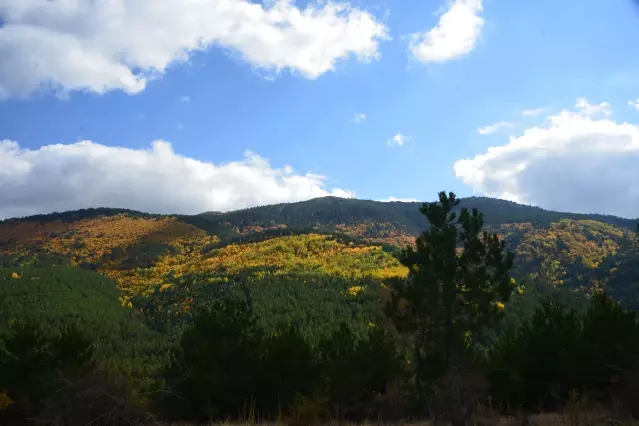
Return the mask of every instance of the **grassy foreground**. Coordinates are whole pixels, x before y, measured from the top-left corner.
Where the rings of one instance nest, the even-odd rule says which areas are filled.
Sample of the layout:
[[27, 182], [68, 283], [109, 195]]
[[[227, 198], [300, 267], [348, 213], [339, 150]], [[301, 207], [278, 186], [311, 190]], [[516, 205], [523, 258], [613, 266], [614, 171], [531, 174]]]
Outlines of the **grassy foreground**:
[[[607, 425], [630, 426], [639, 425], [639, 421], [628, 418], [624, 416], [619, 417], [602, 413], [579, 412], [568, 414], [546, 413], [538, 414], [527, 417], [494, 417], [490, 416], [475, 419], [468, 423], [469, 426], [582, 426], [602, 426]], [[448, 423], [431, 421], [410, 422], [406, 421], [394, 422], [371, 422], [357, 423], [333, 421], [321, 423], [309, 423], [316, 426], [381, 426], [385, 425], [402, 426], [444, 426]], [[309, 424], [305, 422], [294, 422], [264, 423], [248, 422], [234, 422], [212, 423], [207, 426], [300, 426]], [[194, 426], [194, 424], [184, 423], [179, 423], [162, 426]]]
[[[624, 410], [620, 407], [605, 408], [584, 400], [578, 400], [570, 402], [561, 413], [545, 413], [525, 414], [521, 413], [513, 416], [503, 416], [491, 409], [478, 407], [467, 422], [467, 426], [602, 426], [606, 425], [625, 426], [639, 426], [639, 420], [634, 419]], [[263, 422], [247, 420], [246, 421], [209, 423], [208, 426], [341, 426], [448, 426], [448, 422], [426, 421], [377, 421], [353, 422], [333, 420], [325, 421], [311, 421], [299, 419], [292, 419], [275, 422]], [[192, 423], [166, 423], [159, 426], [196, 426]]]

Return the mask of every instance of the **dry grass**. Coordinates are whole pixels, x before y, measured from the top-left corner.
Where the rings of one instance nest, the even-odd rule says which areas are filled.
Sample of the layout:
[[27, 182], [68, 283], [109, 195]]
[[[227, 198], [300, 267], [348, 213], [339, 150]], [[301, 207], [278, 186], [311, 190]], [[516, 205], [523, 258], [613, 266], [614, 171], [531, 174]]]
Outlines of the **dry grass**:
[[[518, 414], [513, 416], [505, 416], [497, 412], [493, 408], [479, 405], [474, 408], [472, 416], [467, 422], [467, 426], [639, 426], [639, 420], [634, 420], [627, 410], [616, 400], [610, 405], [604, 406], [589, 400], [587, 396], [578, 396], [577, 393], [573, 393], [561, 412], [553, 413]], [[388, 422], [370, 421], [358, 423], [334, 420], [330, 420], [326, 422], [313, 422], [290, 419], [293, 421], [263, 422], [248, 420], [244, 421], [211, 423], [204, 426], [448, 426], [448, 423], [440, 421], [410, 421]], [[189, 423], [177, 423], [175, 424], [165, 424], [161, 426], [196, 426]], [[251, 414], [242, 417], [249, 419], [254, 418]]]
[[[622, 415], [616, 415], [610, 412], [586, 411], [559, 414], [553, 413], [536, 414], [526, 418], [522, 416], [510, 417], [499, 417], [490, 415], [480, 416], [468, 422], [469, 426], [582, 426], [639, 426], [639, 421], [630, 419]], [[368, 422], [358, 423], [334, 421], [319, 423], [315, 426], [445, 426], [447, 423], [430, 421], [414, 422]], [[281, 422], [273, 423], [247, 422], [230, 422], [212, 423], [205, 426], [290, 426], [296, 423]], [[194, 424], [184, 423], [180, 423], [164, 426], [195, 426]]]

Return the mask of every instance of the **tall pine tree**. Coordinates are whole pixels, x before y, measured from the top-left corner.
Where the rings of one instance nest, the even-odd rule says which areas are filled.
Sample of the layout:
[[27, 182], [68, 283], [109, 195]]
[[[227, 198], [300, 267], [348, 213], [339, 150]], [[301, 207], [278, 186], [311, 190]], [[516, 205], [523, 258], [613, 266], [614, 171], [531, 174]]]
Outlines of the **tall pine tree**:
[[[412, 351], [413, 375], [415, 390], [418, 395], [427, 396], [433, 385], [438, 379], [453, 374], [458, 374], [465, 364], [465, 358], [473, 335], [492, 323], [500, 314], [513, 289], [513, 283], [509, 275], [514, 255], [505, 251], [504, 242], [495, 235], [483, 230], [483, 215], [475, 209], [471, 212], [464, 208], [458, 209], [459, 202], [454, 193], [439, 192], [439, 202], [426, 203], [419, 209], [429, 221], [429, 226], [416, 240], [415, 248], [409, 247], [402, 251], [400, 260], [409, 270], [408, 279], [391, 282], [392, 299], [387, 308], [387, 313], [399, 331], [409, 336]], [[443, 404], [450, 420], [456, 422], [451, 411], [460, 410], [456, 386], [448, 383], [446, 391], [451, 395]]]

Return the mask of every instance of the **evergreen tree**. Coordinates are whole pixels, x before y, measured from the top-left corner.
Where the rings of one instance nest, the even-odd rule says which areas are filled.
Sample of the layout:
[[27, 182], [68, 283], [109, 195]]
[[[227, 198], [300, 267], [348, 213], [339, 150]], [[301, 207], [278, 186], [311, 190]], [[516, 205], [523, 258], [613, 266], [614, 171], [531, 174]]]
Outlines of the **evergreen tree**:
[[325, 390], [331, 405], [331, 414], [337, 418], [346, 418], [359, 421], [382, 414], [375, 409], [374, 398], [385, 390], [387, 384], [402, 373], [402, 363], [393, 339], [385, 330], [376, 326], [372, 327], [364, 338], [360, 339], [351, 331], [346, 323], [342, 323], [339, 329], [319, 345], [318, 351], [322, 361], [320, 366], [325, 384]]
[[216, 301], [207, 309], [195, 316], [191, 325], [181, 336], [179, 348], [174, 355], [173, 363], [166, 368], [165, 377], [172, 392], [161, 396], [158, 401], [160, 410], [168, 417], [208, 420], [223, 418], [236, 415], [239, 408], [252, 403], [255, 399], [255, 390], [259, 385], [261, 362], [265, 341], [262, 330], [258, 326], [246, 303], [240, 300], [228, 298]]
[[[459, 202], [454, 193], [439, 192], [439, 202], [426, 203], [419, 209], [429, 222], [429, 226], [416, 240], [415, 248], [407, 247], [399, 258], [409, 270], [409, 276], [405, 281], [395, 280], [390, 283], [393, 290], [392, 300], [387, 308], [387, 312], [400, 332], [411, 334], [414, 368], [414, 379], [417, 395], [423, 396], [438, 378], [460, 374], [471, 339], [499, 316], [513, 289], [513, 283], [508, 273], [513, 264], [513, 254], [505, 252], [504, 243], [498, 237], [483, 230], [483, 215], [476, 210], [458, 209]], [[444, 410], [450, 415], [460, 410], [458, 398], [453, 396], [444, 402]], [[452, 396], [459, 392], [459, 385], [448, 383], [447, 390]]]
[[568, 396], [570, 391], [576, 389], [581, 391], [580, 382], [587, 370], [584, 366], [585, 357], [582, 335], [582, 325], [577, 314], [551, 298], [547, 298], [541, 305], [530, 320], [526, 321], [518, 330], [506, 333], [492, 350], [490, 355], [492, 367], [489, 376], [492, 394], [500, 404], [511, 409], [533, 409], [538, 407], [550, 411], [558, 409]]
[[497, 402], [512, 409], [542, 409], [550, 411], [558, 410], [566, 403], [572, 392], [588, 395], [588, 399], [608, 403], [613, 399], [626, 403], [626, 409], [634, 408], [635, 400], [630, 393], [637, 387], [631, 382], [638, 366], [639, 330], [635, 313], [624, 309], [616, 302], [603, 293], [593, 294], [588, 310], [582, 315], [550, 298], [546, 299], [538, 309], [531, 320], [525, 321], [518, 330], [505, 333], [491, 351], [490, 362], [492, 369], [489, 375], [493, 396]]
[[6, 412], [0, 413], [0, 424], [17, 424], [24, 419], [42, 416], [46, 410], [47, 401], [57, 396], [68, 381], [78, 377], [84, 367], [91, 368], [92, 349], [90, 341], [76, 329], [71, 327], [56, 335], [33, 323], [18, 322], [11, 325], [8, 332], [0, 336], [0, 388], [11, 403]]

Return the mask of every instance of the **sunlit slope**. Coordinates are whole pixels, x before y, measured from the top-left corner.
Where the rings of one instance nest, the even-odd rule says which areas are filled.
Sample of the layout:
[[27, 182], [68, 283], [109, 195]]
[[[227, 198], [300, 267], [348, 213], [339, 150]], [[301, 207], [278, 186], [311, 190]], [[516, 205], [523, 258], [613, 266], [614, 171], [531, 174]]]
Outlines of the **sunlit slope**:
[[347, 241], [339, 241], [331, 236], [311, 233], [268, 238], [263, 241], [215, 246], [219, 239], [194, 226], [170, 217], [130, 217], [124, 213], [69, 222], [54, 221], [45, 223], [24, 221], [0, 224], [0, 229], [5, 243], [1, 249], [7, 264], [17, 259], [13, 264], [41, 262], [45, 266], [47, 261], [96, 270], [116, 280], [121, 288], [129, 294], [136, 294], [168, 283], [172, 278], [194, 273], [206, 274], [212, 278], [233, 275], [249, 270], [257, 274], [315, 274], [353, 278], [372, 277], [381, 279], [406, 274], [405, 270], [394, 257], [377, 246]]
[[182, 222], [172, 217], [137, 217], [126, 214], [118, 214], [113, 216], [102, 216], [72, 221], [57, 221], [41, 222], [27, 219], [18, 221], [7, 221], [0, 223], [0, 248], [6, 254], [25, 255], [29, 253], [56, 254], [66, 259], [74, 266], [96, 263], [102, 266], [116, 262], [118, 257], [139, 257], [139, 252], [148, 254], [149, 248], [161, 247], [167, 249], [196, 241], [206, 244], [215, 241], [215, 237], [208, 236], [204, 231], [194, 226]]
[[[406, 271], [390, 253], [389, 247], [399, 248], [412, 243], [416, 235], [428, 225], [419, 211], [419, 203], [388, 203], [326, 197], [304, 202], [261, 207], [233, 212], [184, 216], [153, 215], [119, 209], [91, 209], [0, 222], [0, 260], [7, 266], [32, 263], [43, 266], [66, 265], [95, 270], [115, 280], [128, 298], [137, 294], [148, 294], [182, 276], [197, 276], [197, 281], [221, 282], [242, 274], [260, 278], [265, 275], [298, 276], [309, 275], [358, 279], [367, 277], [378, 280], [405, 275]], [[490, 198], [469, 198], [461, 200], [464, 205], [477, 208], [484, 213], [488, 228], [500, 234], [516, 254], [516, 276], [540, 278], [555, 284], [583, 288], [607, 285], [611, 276], [616, 277], [612, 285], [625, 293], [635, 285], [617, 277], [633, 276], [627, 271], [632, 262], [628, 252], [635, 221], [609, 216], [561, 213]], [[616, 270], [620, 258], [624, 258], [623, 269]]]
[[254, 243], [232, 244], [214, 250], [203, 250], [187, 246], [180, 247], [179, 251], [162, 256], [152, 267], [144, 269], [109, 269], [104, 272], [118, 281], [123, 289], [132, 289], [136, 292], [170, 283], [168, 277], [177, 277], [187, 274], [197, 273], [206, 275], [212, 280], [228, 277], [247, 272], [258, 277], [268, 273], [277, 275], [290, 274], [307, 274], [358, 278], [367, 277], [382, 278], [405, 275], [406, 271], [395, 258], [379, 247], [340, 242], [326, 235], [312, 234], [304, 234], [273, 238]]
[[608, 286], [634, 286], [639, 284], [617, 280], [613, 283], [609, 281], [616, 271], [616, 265], [623, 257], [625, 264], [634, 251], [634, 234], [627, 229], [594, 220], [582, 220], [562, 219], [542, 228], [535, 228], [530, 223], [508, 224], [496, 229], [506, 239], [508, 247], [516, 253], [515, 266], [520, 277], [524, 273], [529, 277], [542, 279], [556, 285], [562, 285], [580, 289], [590, 289], [594, 286], [601, 288]]

